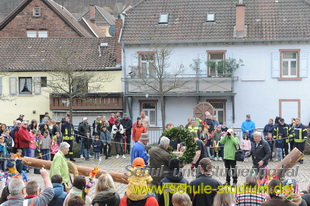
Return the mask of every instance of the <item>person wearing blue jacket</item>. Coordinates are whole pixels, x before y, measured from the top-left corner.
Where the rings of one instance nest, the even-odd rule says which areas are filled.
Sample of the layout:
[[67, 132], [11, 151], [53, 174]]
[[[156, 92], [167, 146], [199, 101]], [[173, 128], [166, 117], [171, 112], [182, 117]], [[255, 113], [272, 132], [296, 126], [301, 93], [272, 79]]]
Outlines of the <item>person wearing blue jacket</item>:
[[131, 158], [131, 165], [135, 158], [140, 157], [145, 161], [145, 165], [148, 165], [149, 155], [148, 155], [145, 147], [149, 141], [149, 135], [146, 133], [142, 133], [140, 138], [138, 142], [134, 144], [133, 149], [132, 147]]
[[99, 159], [100, 157], [100, 153], [102, 152], [103, 144], [98, 135], [95, 137], [95, 141], [93, 141], [92, 146], [93, 146], [94, 158], [95, 159]]
[[51, 180], [53, 187], [54, 192], [54, 196], [53, 198], [48, 205], [49, 206], [62, 206], [65, 199], [68, 193], [64, 192], [64, 186], [60, 183], [62, 183], [62, 177], [58, 174], [52, 176]]
[[250, 136], [251, 141], [253, 141], [253, 137], [252, 135], [254, 131], [255, 127], [255, 123], [251, 120], [251, 118], [250, 114], [247, 114], [246, 117], [246, 121], [243, 122], [241, 126], [243, 134], [242, 134], [244, 137], [244, 134], [248, 134], [249, 138]]

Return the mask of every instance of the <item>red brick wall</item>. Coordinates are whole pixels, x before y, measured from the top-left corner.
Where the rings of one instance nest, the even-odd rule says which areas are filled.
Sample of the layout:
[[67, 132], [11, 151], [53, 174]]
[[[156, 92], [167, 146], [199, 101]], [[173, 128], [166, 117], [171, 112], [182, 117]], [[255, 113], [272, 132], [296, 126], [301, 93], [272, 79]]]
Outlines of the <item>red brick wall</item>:
[[116, 46], [116, 64], [121, 64], [122, 60], [121, 51], [121, 44], [118, 42], [122, 26], [122, 19], [116, 19], [115, 22], [116, 30], [115, 30]]
[[[11, 38], [20, 37], [27, 37], [27, 30], [37, 30], [48, 29], [48, 37], [79, 37], [79, 35], [55, 13], [45, 4], [40, 0], [34, 0], [26, 6], [15, 18], [0, 31], [0, 37], [7, 37]], [[33, 16], [33, 7], [37, 7], [41, 8], [41, 17], [37, 18]]]

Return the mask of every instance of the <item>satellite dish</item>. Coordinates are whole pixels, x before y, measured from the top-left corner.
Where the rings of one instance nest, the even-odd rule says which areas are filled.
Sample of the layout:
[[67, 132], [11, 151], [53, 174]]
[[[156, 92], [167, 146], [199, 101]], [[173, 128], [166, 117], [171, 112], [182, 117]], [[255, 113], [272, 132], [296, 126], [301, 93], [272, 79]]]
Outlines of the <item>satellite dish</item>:
[[113, 37], [115, 36], [116, 26], [115, 25], [111, 25], [109, 28], [109, 32], [110, 36], [114, 36]]

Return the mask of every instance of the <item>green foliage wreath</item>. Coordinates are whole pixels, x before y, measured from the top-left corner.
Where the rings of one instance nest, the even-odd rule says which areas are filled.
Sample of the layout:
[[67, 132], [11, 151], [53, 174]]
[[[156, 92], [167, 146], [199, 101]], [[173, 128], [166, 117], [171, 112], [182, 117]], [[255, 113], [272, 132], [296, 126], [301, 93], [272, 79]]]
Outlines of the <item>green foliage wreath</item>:
[[[196, 143], [191, 133], [185, 128], [176, 127], [169, 130], [164, 131], [162, 134], [162, 136], [166, 136], [167, 137], [172, 141], [176, 141], [178, 137], [184, 143], [186, 147], [186, 150], [180, 158], [179, 156], [179, 158], [182, 163], [191, 164], [196, 153]], [[167, 149], [173, 159], [178, 157], [176, 155], [171, 152], [173, 152], [173, 148], [171, 146]]]

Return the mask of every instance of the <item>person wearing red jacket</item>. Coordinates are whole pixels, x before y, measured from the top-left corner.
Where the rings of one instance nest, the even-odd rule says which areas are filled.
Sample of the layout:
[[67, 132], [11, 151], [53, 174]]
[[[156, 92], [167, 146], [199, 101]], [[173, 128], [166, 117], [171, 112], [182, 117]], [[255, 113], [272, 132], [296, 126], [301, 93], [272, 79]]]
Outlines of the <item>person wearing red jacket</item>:
[[19, 148], [23, 149], [22, 150], [22, 154], [23, 156], [27, 156], [29, 146], [31, 142], [31, 138], [28, 129], [28, 123], [25, 121], [23, 121], [21, 126], [17, 133]]
[[134, 127], [133, 128], [133, 132], [132, 139], [136, 142], [138, 142], [140, 138], [142, 133], [146, 133], [146, 129], [143, 125], [141, 120], [142, 119], [138, 117], [137, 120], [136, 126]]

